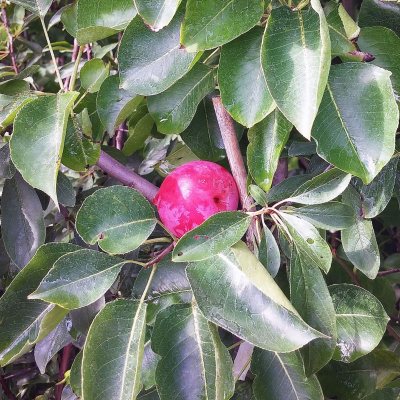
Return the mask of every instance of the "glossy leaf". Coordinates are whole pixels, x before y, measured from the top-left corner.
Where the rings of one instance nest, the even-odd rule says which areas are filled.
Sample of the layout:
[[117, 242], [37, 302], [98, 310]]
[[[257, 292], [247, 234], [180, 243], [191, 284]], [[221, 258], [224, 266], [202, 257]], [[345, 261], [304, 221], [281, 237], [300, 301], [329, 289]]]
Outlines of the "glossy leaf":
[[119, 254], [126, 253], [135, 249], [146, 240], [155, 227], [156, 221], [153, 209], [146, 199], [137, 191], [130, 188], [119, 186], [100, 189], [90, 196], [86, 198], [77, 215], [76, 222], [76, 228], [83, 240], [90, 244], [98, 243], [101, 248], [105, 251], [112, 254]]
[[151, 341], [149, 341], [145, 344], [144, 349], [142, 367], [142, 372], [141, 376], [144, 390], [150, 389], [156, 385], [155, 377], [156, 371], [157, 366], [160, 359], [160, 356], [153, 351], [151, 347]]
[[[188, 127], [181, 133], [181, 137], [185, 143], [197, 157], [203, 160], [217, 162], [225, 158], [226, 154], [222, 138], [221, 133], [210, 96], [206, 96], [199, 104], [195, 115]], [[234, 124], [238, 139], [241, 135], [243, 130], [238, 124]]]
[[203, 98], [214, 89], [214, 70], [202, 64], [197, 64], [181, 79], [168, 89], [159, 95], [148, 98], [148, 109], [155, 121], [159, 132], [166, 134], [177, 134], [182, 132], [188, 127], [194, 116], [198, 105]]
[[[400, 31], [397, 36], [396, 33], [389, 29], [381, 26], [380, 27], [374, 26], [372, 27], [364, 27], [361, 32], [357, 42], [358, 45], [362, 51], [371, 53], [376, 58], [371, 62], [380, 67], [388, 70], [392, 72], [391, 79], [394, 91], [400, 97], [400, 54], [393, 49], [398, 49], [400, 45]], [[399, 17], [400, 15], [400, 6], [399, 8]]]
[[70, 384], [74, 392], [77, 396], [82, 397], [82, 363], [83, 353], [81, 350], [76, 356], [71, 367], [70, 374]]
[[76, 202], [76, 194], [72, 184], [68, 177], [64, 173], [59, 173], [57, 179], [57, 196], [59, 200], [59, 203], [65, 206], [70, 207], [74, 207]]
[[131, 92], [143, 95], [154, 95], [163, 92], [185, 75], [190, 68], [197, 54], [190, 54], [180, 47], [179, 39], [180, 31], [180, 27], [183, 17], [184, 9], [183, 5], [168, 26], [158, 32], [154, 32], [147, 28], [141, 19], [137, 17], [132, 21], [126, 30], [121, 42], [118, 55], [120, 76], [122, 88]]
[[334, 355], [334, 359], [344, 362], [351, 362], [372, 351], [380, 342], [386, 329], [386, 326], [389, 319], [382, 305], [375, 296], [361, 287], [347, 284], [337, 284], [329, 287], [336, 313], [337, 328], [338, 332], [337, 345]]
[[246, 232], [253, 218], [246, 213], [237, 211], [238, 212], [221, 212], [214, 215], [209, 218], [199, 226], [188, 232], [179, 240], [174, 249], [172, 257], [173, 261], [185, 262], [190, 261], [200, 261], [214, 256], [230, 247], [239, 241]]
[[63, 255], [77, 251], [80, 247], [70, 244], [52, 243], [41, 246], [28, 264], [13, 280], [0, 300], [0, 309], [2, 318], [0, 320], [0, 329], [2, 333], [0, 337], [0, 364], [4, 365], [10, 362], [29, 351], [34, 343], [38, 342], [54, 329], [67, 313], [67, 311], [59, 307], [40, 300], [28, 300], [27, 296], [38, 286], [40, 282], [50, 269], [55, 261]]
[[103, 62], [99, 59], [92, 59], [85, 64], [80, 71], [80, 78], [82, 87], [89, 93], [93, 93], [97, 92], [100, 88], [102, 84], [109, 74], [109, 65], [105, 66]]
[[[372, 65], [361, 63], [345, 63], [331, 67], [329, 81], [313, 129], [313, 136], [318, 145], [317, 150], [320, 156], [337, 167], [362, 179], [364, 183], [370, 183], [383, 167], [390, 159], [394, 151], [394, 138], [398, 123], [399, 114], [391, 85], [389, 72]], [[357, 118], [352, 117], [357, 113]]]
[[380, 214], [386, 207], [392, 197], [396, 178], [398, 159], [397, 157], [391, 159], [376, 177], [369, 185], [358, 185], [360, 191], [362, 202], [362, 211], [365, 218], [373, 218]]
[[[194, 303], [185, 305], [173, 305], [158, 314], [152, 337], [152, 349], [161, 356], [156, 371], [156, 379], [157, 387], [161, 400], [174, 398], [178, 400], [184, 400], [206, 398], [212, 400], [222, 400], [232, 397], [234, 390], [234, 382], [232, 372], [232, 362], [229, 354], [220, 339], [217, 327], [206, 320]], [[177, 341], [180, 345], [176, 346]]]
[[67, 320], [65, 319], [59, 323], [53, 331], [48, 334], [45, 338], [36, 344], [34, 351], [34, 355], [36, 364], [42, 374], [45, 374], [46, 368], [47, 365], [50, 361], [61, 349], [67, 345], [72, 342], [72, 338], [69, 333], [67, 326]]
[[262, 400], [266, 399], [275, 400], [306, 400], [310, 399], [317, 400], [323, 400], [324, 397], [319, 383], [315, 375], [308, 377], [305, 375], [303, 361], [298, 351], [290, 353], [283, 354], [256, 349], [252, 361], [252, 370], [256, 376], [253, 385], [253, 390], [256, 400]]
[[94, 143], [84, 136], [83, 130], [78, 120], [75, 117], [74, 120], [69, 119], [65, 138], [63, 155], [61, 161], [63, 165], [75, 171], [85, 171], [89, 165], [92, 165], [96, 163], [100, 155], [100, 146], [98, 143]]
[[377, 243], [373, 226], [371, 221], [364, 219], [361, 207], [361, 199], [359, 193], [354, 189], [349, 187], [343, 195], [343, 202], [353, 208], [356, 216], [356, 221], [352, 226], [344, 230], [341, 235], [343, 247], [347, 257], [353, 264], [358, 269], [371, 279], [375, 279], [379, 270], [380, 264], [380, 255], [379, 248]]
[[134, 2], [138, 12], [145, 22], [146, 24], [150, 26], [153, 31], [158, 31], [168, 25], [171, 21], [178, 8], [178, 7], [182, 0], [134, 0]]
[[[176, 263], [171, 261], [170, 255], [157, 264], [157, 269], [149, 286], [146, 299], [148, 305], [147, 312], [147, 323], [154, 323], [155, 318], [159, 311], [164, 309], [173, 304], [184, 303], [190, 303], [192, 300], [192, 291], [185, 271], [187, 263]], [[136, 298], [141, 297], [147, 284], [151, 271], [150, 269], [141, 269], [135, 282], [132, 292], [132, 296]]]
[[282, 219], [284, 226], [279, 226], [280, 232], [284, 234], [287, 240], [293, 244], [297, 252], [301, 257], [304, 263], [311, 267], [318, 267], [326, 273], [329, 271], [332, 260], [332, 256], [330, 248], [326, 241], [321, 237], [317, 229], [308, 222], [298, 217], [280, 211], [279, 216]]
[[124, 146], [122, 150], [125, 155], [129, 156], [133, 154], [138, 150], [144, 147], [146, 139], [150, 136], [152, 129], [154, 125], [154, 121], [150, 114], [147, 114], [137, 122], [133, 127], [129, 126], [129, 138], [125, 141]]
[[310, 205], [297, 208], [291, 208], [285, 209], [285, 212], [296, 216], [309, 222], [319, 229], [330, 230], [342, 230], [351, 227], [356, 221], [355, 213], [352, 207], [346, 204], [339, 202], [326, 202], [328, 203], [314, 205]]
[[336, 318], [333, 303], [327, 286], [321, 271], [308, 264], [308, 260], [296, 251], [294, 251], [290, 260], [290, 272], [289, 276], [290, 284], [290, 299], [293, 305], [299, 312], [301, 316], [309, 325], [328, 336], [330, 338], [318, 339], [306, 345], [302, 350], [304, 360], [306, 375], [312, 375], [318, 371], [331, 360], [335, 349], [337, 333], [336, 328]]
[[303, 136], [309, 139], [311, 135], [311, 129], [321, 101], [328, 78], [331, 53], [328, 26], [320, 2], [316, 0], [312, 0], [310, 6], [297, 11], [293, 11], [287, 7], [281, 7], [273, 9], [268, 20], [263, 40], [261, 58], [264, 72], [269, 90], [277, 105], [281, 111]]
[[186, 8], [186, 12], [181, 31], [181, 42], [188, 52], [194, 52], [213, 48], [229, 42], [254, 27], [263, 15], [264, 7], [264, 0], [256, 0], [249, 2], [246, 0], [221, 0], [217, 1], [211, 0], [188, 0]]
[[346, 189], [349, 184], [352, 176], [343, 172], [336, 168], [335, 168], [314, 177], [300, 186], [287, 200], [292, 202], [311, 205], [325, 203], [334, 199], [342, 193]]
[[82, 249], [75, 252], [59, 258], [34, 292], [28, 296], [31, 299], [39, 299], [56, 304], [66, 309], [74, 309], [83, 307], [88, 305], [99, 299], [111, 287], [118, 275], [123, 265], [127, 263], [125, 260], [96, 251], [87, 249]]
[[311, 174], [305, 174], [303, 175], [298, 175], [289, 177], [278, 184], [272, 187], [266, 195], [267, 202], [274, 203], [288, 198], [303, 184], [313, 178]]
[[103, 39], [124, 30], [129, 23], [135, 16], [137, 12], [133, 4], [132, 0], [78, 0], [77, 5], [77, 26], [76, 37], [81, 45]]
[[88, 334], [83, 352], [82, 371], [82, 395], [87, 400], [93, 400], [99, 397], [99, 393], [104, 398], [116, 400], [130, 400], [136, 397], [141, 388], [141, 374], [145, 337], [146, 304], [133, 300], [118, 300], [107, 304], [103, 310], [98, 314], [92, 324]]
[[74, 329], [87, 336], [87, 333], [93, 320], [98, 313], [104, 308], [105, 304], [105, 297], [103, 296], [97, 300], [87, 306], [77, 309], [70, 311], [70, 316], [72, 324]]
[[0, 148], [0, 178], [3, 179], [11, 179], [14, 175], [16, 171], [16, 170], [11, 160], [9, 145], [5, 144], [4, 146]]
[[273, 351], [286, 352], [296, 350], [312, 340], [324, 335], [309, 327], [301, 318], [270, 275], [263, 266], [241, 241], [240, 242], [229, 250], [202, 261], [188, 264], [187, 274], [196, 300], [200, 309], [207, 319], [237, 336], [261, 348]]
[[263, 120], [249, 130], [248, 133], [249, 144], [247, 150], [247, 162], [250, 174], [254, 180], [263, 190], [268, 191], [272, 185], [273, 178], [277, 168], [280, 155], [288, 139], [293, 126], [286, 119], [277, 108]]
[[49, 96], [42, 96], [28, 103], [19, 112], [15, 120], [12, 138], [10, 143], [11, 157], [14, 164], [26, 181], [33, 187], [41, 190], [50, 196], [53, 201], [57, 204], [56, 184], [58, 171], [62, 154], [67, 124], [68, 117], [78, 93], [74, 92], [70, 92]]
[[46, 233], [43, 212], [40, 201], [35, 191], [17, 173], [13, 178], [5, 182], [2, 194], [1, 205], [1, 228], [3, 242], [8, 255], [15, 264], [21, 269], [26, 265], [39, 247], [44, 243]]
[[275, 239], [275, 238], [270, 230], [262, 220], [263, 226], [263, 234], [259, 246], [259, 252], [258, 257], [260, 261], [266, 268], [269, 273], [272, 277], [276, 276], [279, 270], [281, 262], [280, 251]]
[[400, 35], [400, 27], [398, 22], [400, 15], [400, 6], [397, 2], [393, 2], [376, 0], [366, 0], [363, 1], [359, 16], [359, 24], [362, 28], [372, 26], [382, 26], [391, 29]]
[[261, 27], [256, 27], [244, 35], [222, 47], [218, 71], [218, 80], [222, 101], [226, 109], [236, 121], [247, 127], [251, 127], [265, 118], [276, 106], [274, 101], [268, 90], [262, 69], [260, 57], [261, 44], [263, 31]]
[[41, 15], [39, 16], [44, 17], [49, 9], [52, 3], [52, 0], [12, 0], [11, 2], [15, 4], [23, 7], [33, 13], [36, 14]]
[[142, 96], [132, 95], [122, 88], [119, 87], [120, 83], [118, 76], [109, 76], [103, 83], [97, 95], [97, 111], [101, 121], [106, 129], [110, 136], [113, 136], [114, 129], [126, 119], [130, 116], [130, 115], [142, 101]]

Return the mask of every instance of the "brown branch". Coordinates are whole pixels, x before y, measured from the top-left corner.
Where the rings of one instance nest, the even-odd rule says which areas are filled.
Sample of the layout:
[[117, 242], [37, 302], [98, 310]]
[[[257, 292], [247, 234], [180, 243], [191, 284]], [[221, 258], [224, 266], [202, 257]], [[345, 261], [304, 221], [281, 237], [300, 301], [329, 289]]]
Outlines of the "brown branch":
[[[79, 51], [80, 47], [78, 42], [75, 38], [74, 40], [74, 45], [71, 60], [71, 62], [75, 62], [78, 56]], [[72, 76], [69, 76], [65, 79], [64, 84], [64, 89], [67, 91], [69, 88], [71, 77]]]
[[175, 243], [176, 242], [172, 242], [166, 247], [157, 255], [151, 260], [147, 263], [146, 264], [144, 268], [149, 268], [158, 263], [162, 260], [174, 249]]
[[390, 274], [400, 273], [400, 268], [393, 268], [395, 269], [386, 270], [378, 272], [377, 276], [381, 277], [383, 276], [392, 275]]
[[13, 37], [10, 31], [6, 12], [5, 5], [1, 10], [1, 18], [3, 22], [6, 32], [8, 39], [8, 49], [12, 64], [15, 73], [18, 74], [19, 72], [15, 56], [13, 42]]
[[99, 159], [97, 164], [104, 172], [118, 180], [125, 185], [136, 189], [145, 197], [152, 202], [159, 189], [157, 187], [116, 160], [103, 151], [102, 151]]
[[9, 400], [17, 400], [15, 396], [10, 389], [6, 381], [5, 380], [3, 375], [0, 375], [0, 384], [5, 395], [6, 395]]
[[223, 141], [229, 163], [231, 168], [232, 174], [236, 182], [239, 192], [242, 206], [245, 210], [251, 207], [252, 200], [247, 193], [247, 174], [243, 159], [236, 134], [233, 120], [225, 109], [219, 96], [215, 96], [212, 100], [218, 123], [220, 128]]
[[[68, 345], [64, 347], [62, 353], [60, 362], [59, 367], [59, 377], [60, 381], [64, 380], [65, 374], [69, 368], [71, 363], [71, 360], [73, 353], [74, 346], [72, 344], [68, 344]], [[55, 400], [61, 400], [64, 384], [60, 384], [56, 386], [55, 391]]]

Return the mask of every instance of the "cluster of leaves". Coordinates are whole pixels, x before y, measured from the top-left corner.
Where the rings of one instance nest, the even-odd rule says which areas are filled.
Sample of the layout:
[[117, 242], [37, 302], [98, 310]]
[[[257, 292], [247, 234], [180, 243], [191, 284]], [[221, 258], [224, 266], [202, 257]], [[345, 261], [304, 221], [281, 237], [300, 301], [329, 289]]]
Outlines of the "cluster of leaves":
[[[399, 122], [400, 70], [400, 4], [394, 1], [363, 0], [360, 9], [346, 9], [338, 2], [239, 0], [58, 0], [13, 0], [2, 4], [0, 39], [0, 127], [3, 145], [0, 149], [1, 206], [0, 317], [0, 396], [11, 399], [62, 399], [165, 400], [286, 399], [394, 400], [400, 397], [399, 314], [396, 274], [400, 259], [399, 212], [400, 186], [396, 134]], [[158, 221], [149, 195], [118, 184], [111, 176], [134, 175], [133, 168], [155, 185], [174, 168], [190, 160], [209, 160], [228, 166], [223, 132], [212, 104], [219, 97], [230, 116], [248, 168], [248, 193], [255, 202], [246, 210], [216, 214], [177, 241]], [[120, 162], [104, 174], [97, 164], [106, 153]], [[254, 238], [242, 240], [251, 225]]]

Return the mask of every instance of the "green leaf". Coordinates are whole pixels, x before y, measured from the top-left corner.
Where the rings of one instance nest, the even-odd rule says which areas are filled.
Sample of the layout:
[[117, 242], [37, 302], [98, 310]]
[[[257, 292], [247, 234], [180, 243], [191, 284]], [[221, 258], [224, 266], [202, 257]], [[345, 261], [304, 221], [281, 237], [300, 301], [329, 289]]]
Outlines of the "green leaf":
[[[157, 269], [149, 286], [146, 299], [148, 305], [147, 312], [147, 321], [149, 324], [154, 323], [155, 318], [159, 311], [164, 309], [173, 304], [184, 303], [190, 303], [192, 300], [192, 292], [185, 270], [188, 263], [176, 263], [171, 261], [171, 255], [169, 255], [157, 265]], [[147, 284], [152, 269], [141, 269], [135, 281], [132, 293], [132, 297], [141, 298]]]
[[70, 384], [74, 392], [77, 396], [82, 397], [82, 367], [83, 351], [80, 351], [76, 356], [72, 364], [70, 372]]
[[65, 29], [71, 36], [76, 37], [77, 35], [77, 28], [78, 30], [77, 21], [77, 4], [75, 1], [74, 3], [66, 5], [63, 9], [61, 16], [61, 21], [64, 25]]
[[140, 15], [143, 19], [147, 25], [149, 25], [152, 30], [157, 32], [169, 24], [174, 16], [177, 10], [181, 0], [134, 0], [135, 5]]
[[390, 29], [383, 27], [373, 26], [375, 27], [366, 27], [362, 29], [359, 37], [357, 43], [362, 51], [371, 53], [376, 58], [371, 62], [380, 67], [388, 70], [392, 72], [391, 79], [394, 90], [397, 96], [400, 96], [400, 54], [396, 51], [400, 46], [400, 37]]
[[351, 227], [356, 221], [354, 209], [346, 204], [339, 202], [326, 202], [328, 203], [314, 205], [310, 205], [297, 208], [286, 208], [285, 212], [296, 216], [309, 222], [319, 229], [336, 231]]
[[359, 15], [359, 24], [362, 28], [366, 27], [375, 26], [382, 26], [390, 29], [400, 35], [400, 27], [398, 22], [400, 15], [400, 6], [397, 2], [393, 1], [365, 0], [362, 4]]
[[56, 304], [66, 309], [74, 309], [84, 307], [98, 300], [109, 289], [116, 279], [123, 265], [127, 263], [125, 260], [96, 251], [87, 249], [82, 249], [71, 254], [67, 254], [59, 258], [54, 264], [35, 291], [29, 295], [29, 299], [39, 299]]
[[97, 41], [113, 35], [125, 29], [129, 22], [134, 18], [137, 13], [132, 0], [78, 0], [77, 5], [77, 30], [76, 35], [78, 42], [82, 45], [88, 43]]
[[253, 385], [253, 389], [256, 400], [279, 400], [283, 399], [288, 400], [323, 400], [324, 398], [320, 385], [317, 379], [314, 375], [308, 377], [305, 375], [303, 361], [298, 351], [290, 353], [282, 354], [256, 349], [253, 356], [252, 365], [252, 371], [256, 376]]
[[367, 220], [362, 216], [361, 201], [359, 193], [350, 186], [344, 193], [342, 199], [344, 203], [352, 207], [356, 216], [356, 221], [352, 226], [342, 231], [341, 237], [344, 250], [348, 259], [352, 262], [354, 266], [366, 275], [369, 279], [375, 279], [379, 270], [380, 264], [380, 254], [373, 226], [371, 221]]
[[143, 387], [146, 391], [150, 389], [156, 385], [155, 376], [158, 363], [161, 357], [152, 350], [151, 345], [151, 341], [149, 341], [145, 344], [144, 348], [141, 379], [142, 379]]
[[359, 27], [356, 32], [352, 31], [349, 36], [345, 28], [344, 21], [352, 20], [344, 8], [342, 4], [338, 4], [326, 17], [327, 22], [329, 27], [330, 38], [331, 42], [331, 50], [332, 56], [340, 56], [348, 53], [357, 50], [356, 45], [350, 40], [357, 38], [359, 31]]
[[[33, 100], [37, 97], [33, 92], [29, 92], [29, 86], [27, 87], [18, 80], [13, 80], [4, 83], [0, 85], [0, 131], [5, 130], [8, 126], [12, 124], [19, 110], [26, 104]], [[26, 81], [21, 81], [24, 82], [26, 85]]]
[[337, 344], [333, 359], [344, 362], [352, 362], [373, 350], [380, 342], [385, 332], [387, 323], [389, 319], [382, 305], [375, 296], [361, 287], [347, 284], [337, 284], [329, 287], [336, 313], [337, 329], [338, 333]]
[[1, 205], [1, 228], [3, 242], [8, 255], [15, 264], [21, 269], [26, 265], [39, 247], [44, 243], [46, 234], [43, 212], [40, 201], [34, 189], [29, 186], [21, 177], [19, 174], [15, 174], [13, 178], [5, 182], [2, 194]]
[[[337, 167], [362, 179], [364, 183], [370, 183], [383, 167], [390, 159], [394, 151], [394, 140], [399, 118], [399, 112], [394, 97], [390, 79], [390, 73], [375, 66], [363, 63], [346, 63], [332, 66], [327, 87], [313, 129], [313, 136], [317, 143], [317, 151], [320, 156]], [[354, 113], [358, 115], [354, 119]]]
[[146, 139], [150, 136], [152, 129], [154, 125], [154, 121], [150, 114], [147, 114], [142, 118], [132, 127], [129, 125], [129, 134], [128, 138], [125, 142], [122, 151], [127, 157], [133, 154], [138, 150], [144, 147]]
[[31, 101], [22, 108], [15, 119], [13, 134], [10, 143], [10, 148], [12, 161], [23, 177], [30, 185], [48, 194], [54, 202], [58, 204], [56, 190], [57, 176], [63, 149], [68, 116], [78, 95], [77, 91], [58, 94], [54, 96], [42, 96]]
[[262, 27], [256, 27], [232, 42], [222, 47], [218, 71], [218, 81], [221, 93], [221, 99], [226, 109], [236, 121], [247, 127], [251, 127], [265, 118], [268, 114], [272, 112], [276, 105], [268, 90], [261, 65], [260, 54], [263, 31]]
[[283, 233], [287, 240], [293, 244], [297, 251], [304, 261], [302, 261], [311, 267], [318, 267], [326, 273], [329, 271], [332, 260], [332, 256], [330, 248], [326, 241], [321, 237], [317, 229], [307, 221], [296, 216], [294, 216], [284, 212], [279, 212], [279, 217], [282, 219], [284, 226], [278, 225], [281, 233]]
[[249, 144], [247, 150], [247, 162], [250, 174], [254, 180], [263, 190], [268, 191], [272, 185], [272, 181], [276, 170], [281, 153], [286, 144], [293, 126], [286, 119], [277, 108], [272, 113], [248, 131], [248, 136]]
[[3, 179], [11, 179], [15, 174], [16, 170], [11, 160], [9, 145], [5, 144], [4, 146], [0, 148], [0, 178]]
[[182, 25], [181, 32], [181, 42], [188, 52], [193, 52], [210, 49], [226, 43], [234, 39], [254, 27], [263, 15], [264, 7], [264, 0], [257, 0], [250, 2], [246, 0], [203, 0], [200, 2], [196, 0], [188, 0], [186, 8], [185, 18]]
[[289, 276], [290, 284], [290, 299], [293, 305], [299, 312], [304, 321], [314, 328], [328, 336], [330, 339], [318, 339], [306, 345], [302, 350], [305, 366], [306, 375], [308, 376], [317, 372], [331, 360], [336, 346], [336, 339], [337, 335], [335, 309], [327, 286], [321, 271], [308, 264], [308, 260], [296, 251], [294, 251], [290, 260], [290, 272]]
[[80, 78], [82, 87], [89, 93], [93, 93], [98, 92], [102, 84], [109, 74], [109, 64], [105, 66], [102, 60], [96, 58], [86, 62], [80, 71]]
[[156, 221], [153, 208], [150, 204], [140, 193], [133, 189], [121, 186], [112, 186], [112, 187], [100, 189], [85, 199], [76, 217], [76, 228], [83, 240], [89, 244], [93, 244], [98, 243], [103, 250], [111, 254], [119, 254], [126, 253], [135, 249], [141, 245], [148, 237], [152, 232], [156, 224]]
[[[200, 103], [193, 119], [190, 124], [184, 132], [182, 132], [181, 137], [185, 143], [191, 150], [194, 154], [202, 160], [217, 162], [225, 158], [226, 154], [219, 125], [215, 113], [212, 101], [210, 96], [206, 96]], [[238, 124], [234, 124], [236, 134], [239, 140], [243, 130]]]
[[203, 64], [196, 64], [185, 76], [168, 89], [162, 93], [148, 98], [148, 109], [155, 121], [159, 132], [166, 134], [177, 134], [182, 132], [188, 127], [194, 116], [198, 105], [205, 96], [213, 90], [214, 86], [214, 70]]
[[180, 29], [184, 11], [184, 7], [182, 6], [169, 25], [158, 32], [153, 32], [145, 26], [141, 18], [137, 17], [132, 21], [126, 30], [121, 42], [118, 55], [120, 76], [122, 88], [131, 92], [146, 95], [154, 95], [163, 92], [185, 75], [192, 65], [196, 55], [187, 53], [180, 45], [179, 41]]
[[376, 177], [369, 185], [363, 185], [361, 184], [357, 185], [361, 194], [363, 214], [365, 218], [373, 218], [380, 214], [385, 209], [393, 195], [393, 193], [396, 177], [398, 161], [398, 157], [391, 159]]
[[156, 371], [156, 379], [157, 387], [161, 400], [175, 399], [177, 400], [196, 399], [223, 400], [232, 397], [234, 390], [234, 382], [232, 372], [232, 362], [229, 354], [220, 339], [217, 327], [206, 320], [195, 304], [173, 305], [158, 314], [152, 337], [152, 349], [161, 356]]
[[272, 233], [265, 224], [263, 219], [262, 221], [263, 229], [263, 233], [259, 247], [259, 252], [258, 257], [260, 261], [266, 268], [269, 273], [272, 277], [276, 276], [280, 268], [281, 260], [279, 248], [274, 237]]
[[174, 249], [172, 257], [173, 261], [183, 262], [188, 261], [200, 261], [214, 256], [230, 247], [239, 241], [246, 232], [251, 223], [252, 217], [243, 212], [237, 211], [231, 212], [221, 212], [214, 215], [209, 218], [199, 226], [188, 232], [179, 240]]
[[270, 351], [287, 352], [296, 350], [312, 340], [324, 336], [305, 323], [264, 267], [250, 251], [243, 242], [239, 242], [229, 250], [202, 261], [188, 264], [187, 274], [196, 300], [200, 309], [207, 319], [237, 336], [257, 346]]
[[311, 205], [325, 203], [334, 199], [342, 193], [348, 186], [352, 176], [343, 172], [336, 168], [335, 168], [314, 177], [300, 186], [287, 200], [288, 201], [303, 204]]
[[58, 258], [68, 253], [76, 251], [79, 247], [71, 244], [55, 243], [50, 243], [40, 247], [34, 256], [21, 272], [17, 275], [9, 286], [4, 294], [0, 299], [0, 329], [2, 333], [0, 336], [0, 365], [5, 365], [11, 362], [27, 352], [31, 349], [32, 345], [40, 340], [53, 330], [58, 323], [63, 319], [67, 312], [59, 307], [39, 300], [28, 300], [27, 296], [36, 288]]
[[76, 194], [74, 189], [72, 183], [66, 175], [59, 172], [57, 180], [57, 196], [59, 200], [59, 203], [65, 206], [70, 207], [74, 207], [76, 202]]
[[128, 118], [142, 101], [142, 96], [132, 95], [122, 88], [119, 87], [120, 83], [118, 76], [109, 76], [103, 83], [97, 95], [97, 111], [101, 121], [105, 127], [110, 136], [113, 136], [115, 128], [123, 122], [127, 118]]
[[136, 398], [141, 388], [141, 371], [145, 339], [146, 317], [146, 304], [132, 300], [118, 300], [107, 304], [103, 310], [96, 316], [90, 328], [83, 351], [82, 372], [82, 395], [87, 400], [93, 400], [101, 396], [105, 399], [122, 400], [130, 400]]
[[266, 195], [266, 199], [268, 203], [278, 202], [288, 198], [303, 184], [313, 178], [311, 174], [305, 174], [303, 175], [298, 175], [290, 177], [284, 180], [280, 183], [272, 187]]
[[311, 137], [311, 129], [321, 101], [328, 78], [331, 53], [328, 26], [320, 2], [316, 0], [312, 0], [310, 6], [297, 11], [293, 11], [285, 6], [273, 9], [267, 23], [262, 46], [261, 60], [269, 90], [280, 110], [302, 135], [308, 139]]
[[10, 2], [20, 6], [21, 6], [26, 9], [35, 14], [42, 16], [40, 17], [44, 17], [49, 9], [52, 3], [52, 0], [13, 0]]
[[97, 161], [100, 155], [100, 146], [98, 143], [94, 143], [84, 136], [83, 129], [77, 118], [75, 118], [68, 121], [64, 145], [64, 149], [61, 161], [63, 165], [75, 171], [85, 171], [89, 165], [94, 165]]

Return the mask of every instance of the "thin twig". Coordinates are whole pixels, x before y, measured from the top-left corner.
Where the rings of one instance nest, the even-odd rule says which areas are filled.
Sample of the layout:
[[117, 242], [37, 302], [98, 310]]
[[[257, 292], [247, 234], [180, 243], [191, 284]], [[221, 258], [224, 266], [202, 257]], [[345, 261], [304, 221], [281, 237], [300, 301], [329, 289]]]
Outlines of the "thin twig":
[[[64, 347], [61, 356], [59, 367], [59, 377], [60, 381], [64, 381], [66, 371], [70, 368], [71, 359], [74, 347], [72, 344], [68, 344], [68, 345]], [[61, 400], [64, 384], [58, 384], [55, 389], [55, 400]]]
[[15, 73], [18, 74], [19, 72], [14, 51], [13, 41], [13, 37], [10, 31], [9, 25], [8, 22], [7, 15], [5, 7], [2, 7], [1, 13], [1, 17], [5, 28], [8, 39], [8, 49], [12, 64]]
[[124, 143], [124, 134], [126, 126], [125, 122], [121, 123], [123, 124], [120, 124], [116, 132], [115, 137], [115, 146], [118, 150], [122, 150]]
[[172, 242], [166, 247], [155, 257], [147, 263], [146, 262], [145, 268], [149, 268], [158, 263], [163, 259], [170, 253], [171, 253], [174, 248], [175, 244], [175, 242]]
[[125, 185], [129, 186], [137, 190], [145, 197], [152, 202], [159, 189], [157, 187], [116, 160], [103, 151], [102, 151], [99, 159], [97, 165], [105, 172], [111, 176], [118, 180]]
[[54, 67], [55, 67], [55, 71], [59, 84], [61, 91], [65, 90], [63, 84], [62, 80], [58, 66], [54, 53], [49, 36], [46, 27], [44, 19], [41, 15], [40, 18], [47, 44], [50, 52]]
[[383, 276], [392, 275], [390, 274], [400, 273], [400, 268], [393, 268], [395, 269], [386, 270], [378, 272], [377, 276], [381, 277]]
[[[79, 49], [79, 45], [77, 40], [75, 38], [74, 40], [74, 45], [71, 58], [71, 62], [75, 62], [78, 55]], [[64, 85], [64, 89], [66, 92], [69, 88], [70, 84], [71, 76], [69, 76], [65, 78]]]
[[84, 48], [84, 46], [80, 46], [78, 52], [77, 58], [76, 58], [73, 71], [70, 82], [69, 87], [69, 91], [73, 91], [75, 87], [80, 62]]
[[2, 389], [4, 393], [7, 397], [10, 400], [17, 400], [15, 396], [11, 391], [3, 375], [0, 375], [0, 384]]

